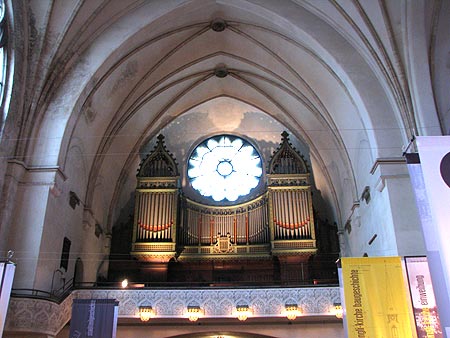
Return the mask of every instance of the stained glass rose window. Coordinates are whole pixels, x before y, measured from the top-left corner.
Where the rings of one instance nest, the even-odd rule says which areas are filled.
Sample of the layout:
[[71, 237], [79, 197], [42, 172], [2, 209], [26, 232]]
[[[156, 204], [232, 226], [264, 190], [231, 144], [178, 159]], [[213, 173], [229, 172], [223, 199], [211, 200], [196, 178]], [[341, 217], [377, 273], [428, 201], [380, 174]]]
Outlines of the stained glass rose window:
[[248, 142], [240, 137], [229, 135], [222, 135], [212, 137], [204, 141], [196, 147], [189, 158], [188, 167], [188, 177], [193, 188], [205, 197], [210, 197], [215, 201], [235, 201], [240, 197], [249, 194], [251, 190], [258, 186], [262, 173], [262, 162], [260, 156], [254, 147]]

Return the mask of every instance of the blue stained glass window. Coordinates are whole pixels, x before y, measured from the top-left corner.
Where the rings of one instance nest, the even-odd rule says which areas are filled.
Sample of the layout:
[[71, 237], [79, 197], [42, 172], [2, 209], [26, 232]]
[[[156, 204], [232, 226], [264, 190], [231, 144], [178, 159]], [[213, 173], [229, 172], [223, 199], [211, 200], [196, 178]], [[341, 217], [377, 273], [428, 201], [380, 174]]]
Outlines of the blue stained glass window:
[[230, 135], [222, 135], [209, 138], [196, 147], [189, 159], [188, 166], [188, 177], [193, 188], [205, 197], [210, 197], [215, 201], [235, 201], [240, 197], [247, 195], [258, 185], [262, 174], [262, 162], [260, 156], [254, 147], [250, 143], [239, 137]]

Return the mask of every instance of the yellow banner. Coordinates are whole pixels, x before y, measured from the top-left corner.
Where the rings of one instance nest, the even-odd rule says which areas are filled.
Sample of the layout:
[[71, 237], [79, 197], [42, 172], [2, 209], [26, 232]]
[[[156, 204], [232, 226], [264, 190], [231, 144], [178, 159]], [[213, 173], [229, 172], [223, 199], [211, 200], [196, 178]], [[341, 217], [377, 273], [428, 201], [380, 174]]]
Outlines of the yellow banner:
[[405, 338], [418, 337], [411, 323], [407, 298], [408, 294], [404, 281], [400, 257], [367, 257], [363, 258], [342, 258], [342, 273], [344, 292], [348, 333], [349, 338]]

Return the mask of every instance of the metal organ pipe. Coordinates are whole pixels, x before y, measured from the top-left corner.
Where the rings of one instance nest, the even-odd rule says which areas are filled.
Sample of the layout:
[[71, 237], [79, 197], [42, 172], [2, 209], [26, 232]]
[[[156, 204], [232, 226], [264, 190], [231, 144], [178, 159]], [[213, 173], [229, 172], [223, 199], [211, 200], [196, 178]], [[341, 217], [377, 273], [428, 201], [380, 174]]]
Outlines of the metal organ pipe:
[[161, 208], [162, 210], [161, 201], [162, 193], [158, 193], [154, 195], [155, 207], [154, 224], [153, 222], [154, 229], [153, 233], [154, 233], [156, 240], [159, 240], [161, 235], [161, 228], [160, 224], [161, 220]]
[[293, 239], [294, 237], [294, 226], [295, 222], [294, 213], [293, 207], [294, 208], [292, 195], [292, 191], [289, 190], [285, 192], [288, 202], [286, 206], [288, 210], [289, 218], [288, 225], [287, 223], [288, 234], [288, 238], [286, 239]]
[[202, 237], [203, 237], [205, 233], [203, 224], [205, 224], [203, 221], [203, 217], [201, 213], [196, 211], [196, 212], [198, 219], [198, 244], [201, 245], [202, 241]]
[[147, 234], [146, 239], [153, 239], [153, 230], [154, 232], [153, 225], [153, 219], [155, 212], [155, 206], [153, 194], [147, 192], [146, 197], [146, 202], [148, 206], [147, 209], [147, 215], [146, 219], [147, 229]]
[[149, 210], [148, 199], [148, 194], [146, 193], [142, 193], [141, 197], [142, 201], [143, 211], [142, 217], [142, 221], [144, 228], [143, 235], [142, 239], [147, 239], [148, 237], [149, 231], [149, 225], [148, 214]]
[[[235, 208], [225, 209], [199, 205], [194, 202], [186, 201], [180, 227], [180, 231], [183, 237], [179, 237], [184, 245], [214, 245], [217, 240], [217, 235], [226, 236], [229, 234], [231, 239], [234, 244], [250, 244], [263, 243], [267, 242], [270, 238], [268, 223], [267, 203], [268, 199], [264, 195], [261, 199], [243, 207], [239, 206]], [[282, 219], [279, 214], [276, 207], [274, 207], [274, 218]], [[170, 209], [174, 208], [173, 199], [165, 207]], [[274, 193], [273, 198], [279, 204], [279, 195]], [[170, 226], [171, 221], [170, 217], [165, 219], [164, 223]], [[167, 236], [171, 236], [169, 232]]]
[[142, 226], [141, 219], [141, 215], [142, 209], [140, 205], [141, 201], [141, 196], [139, 192], [136, 192], [136, 203], [137, 207], [136, 220], [136, 224], [137, 228], [136, 229], [136, 240], [140, 240], [141, 238]]
[[288, 190], [284, 192], [285, 199], [285, 203], [284, 207], [286, 212], [287, 218], [285, 226], [286, 232], [285, 230], [286, 235], [286, 239], [290, 239], [292, 234], [292, 227], [291, 229], [292, 221], [292, 208], [290, 196], [290, 191]]
[[142, 194], [139, 192], [137, 192], [137, 209], [138, 207], [137, 216], [137, 232], [136, 239], [139, 240], [142, 238], [143, 233], [142, 214], [143, 210], [142, 205]]
[[258, 233], [258, 229], [257, 224], [258, 218], [257, 214], [258, 212], [258, 208], [252, 208], [250, 212], [250, 218], [251, 222], [250, 223], [251, 225], [250, 232], [252, 235], [250, 238], [250, 243], [254, 243], [256, 240]]
[[142, 196], [143, 198], [144, 214], [143, 214], [144, 234], [143, 239], [148, 239], [150, 233], [149, 230], [150, 225], [149, 218], [150, 205], [149, 204], [149, 194], [144, 192]]
[[149, 199], [149, 194], [147, 193], [145, 193], [141, 196], [143, 197], [144, 213], [143, 217], [144, 231], [144, 235], [143, 239], [148, 239], [148, 238], [150, 234], [150, 228], [149, 214], [150, 210]]
[[257, 241], [259, 234], [259, 226], [258, 221], [260, 220], [259, 215], [259, 207], [257, 207], [252, 210], [252, 228], [251, 232], [252, 234], [252, 238], [251, 243], [253, 243]]
[[143, 211], [142, 204], [142, 194], [139, 192], [137, 192], [137, 209], [138, 207], [137, 216], [137, 220], [136, 220], [138, 228], [136, 239], [137, 240], [141, 240], [143, 236], [143, 228], [142, 215]]
[[250, 243], [251, 241], [251, 235], [255, 234], [254, 233], [253, 230], [253, 214], [254, 210], [250, 209], [249, 208], [247, 212], [248, 218], [248, 231], [247, 242]]
[[213, 243], [213, 228], [214, 222], [212, 218], [210, 218], [210, 245], [214, 244]]
[[268, 213], [266, 210], [267, 205], [267, 201], [265, 201], [264, 206], [263, 214], [264, 218], [263, 224], [264, 230], [264, 242], [268, 242], [270, 238], [269, 230]]
[[281, 219], [281, 208], [280, 197], [278, 191], [275, 191], [274, 193], [276, 209], [276, 220], [277, 222], [275, 227], [276, 231], [276, 238], [281, 238], [281, 229], [280, 225]]
[[292, 237], [293, 239], [297, 239], [298, 237], [299, 219], [297, 215], [296, 195], [296, 191], [295, 190], [290, 192], [291, 198], [291, 203], [293, 222], [291, 229], [292, 227]]
[[284, 218], [283, 227], [283, 239], [286, 239], [288, 236], [288, 231], [286, 226], [289, 224], [289, 220], [288, 207], [287, 209], [288, 202], [287, 197], [285, 193], [282, 193], [283, 202], [282, 207], [283, 205], [283, 214]]
[[144, 239], [148, 239], [150, 236], [150, 218], [151, 206], [150, 195], [147, 193], [143, 193], [142, 198], [143, 196], [143, 205], [144, 209], [143, 218], [143, 222], [145, 225]]
[[165, 201], [165, 194], [163, 193], [159, 193], [158, 196], [158, 203], [157, 201], [158, 208], [158, 212], [157, 225], [156, 223], [157, 229], [157, 237], [160, 241], [163, 237], [164, 233], [164, 219], [165, 209], [164, 205]]
[[167, 219], [167, 208], [168, 206], [167, 195], [166, 193], [162, 193], [160, 197], [161, 200], [160, 205], [160, 215], [161, 213], [160, 222], [160, 238], [162, 239], [166, 239]]
[[279, 199], [279, 195], [277, 191], [274, 191], [273, 193], [273, 197], [274, 203], [273, 203], [275, 211], [275, 215], [274, 220], [276, 221], [275, 226], [275, 238], [280, 238], [281, 236], [280, 232], [280, 228], [279, 224], [281, 216], [280, 210]]
[[160, 206], [161, 195], [162, 194], [158, 193], [153, 196], [152, 195], [155, 205], [155, 211], [153, 224], [153, 234], [155, 235], [155, 239], [158, 240], [160, 239], [161, 231], [160, 223], [161, 213], [161, 204]]
[[296, 201], [297, 217], [298, 237], [296, 238], [300, 239], [303, 238], [303, 228], [302, 224], [304, 216], [302, 206], [302, 191], [300, 190], [296, 190], [295, 192], [296, 196]]
[[303, 203], [305, 212], [304, 219], [305, 225], [304, 227], [305, 231], [305, 235], [308, 236], [310, 235], [310, 231], [308, 221], [307, 222], [309, 211], [308, 213], [309, 208], [308, 207], [308, 203], [307, 192], [305, 191], [303, 191]]
[[[300, 193], [301, 198], [300, 199], [301, 217], [302, 222], [305, 220], [306, 210], [305, 211], [304, 198], [304, 191], [303, 189]], [[304, 224], [305, 223], [301, 223], [304, 225], [301, 227], [301, 231], [302, 237], [305, 237], [307, 235], [306, 228]]]
[[146, 239], [148, 234], [148, 227], [149, 225], [147, 217], [149, 207], [147, 202], [148, 194], [146, 193], [141, 193], [141, 202], [142, 210], [141, 217], [141, 221], [143, 228], [142, 235], [141, 239]]
[[170, 221], [169, 219], [170, 225], [169, 238], [173, 240], [174, 240], [173, 232], [175, 228], [175, 224], [174, 223], [175, 217], [174, 212], [176, 212], [176, 196], [173, 192], [171, 195], [171, 202], [170, 211], [171, 209], [170, 217]]
[[[178, 196], [174, 193], [168, 192], [159, 192], [155, 193], [143, 192], [138, 191], [136, 197], [136, 214], [137, 212], [136, 223], [137, 228], [136, 235], [136, 240], [142, 241], [149, 240], [165, 241], [172, 239], [173, 228], [174, 224], [174, 214], [176, 211], [174, 208]], [[180, 215], [185, 223], [194, 225], [198, 222], [192, 222], [192, 212], [188, 210], [186, 214]], [[189, 238], [189, 232], [186, 228], [183, 234], [181, 234], [182, 238]]]
[[245, 242], [248, 246], [248, 211], [247, 214], [245, 216]]
[[166, 198], [167, 202], [166, 215], [166, 223], [165, 239], [169, 239], [171, 238], [170, 233], [172, 227], [171, 224], [171, 215], [172, 205], [171, 194], [167, 194]]
[[166, 211], [165, 228], [165, 234], [164, 238], [167, 240], [171, 238], [170, 234], [169, 234], [171, 229], [170, 218], [170, 212], [172, 209], [171, 196], [170, 194], [166, 194], [166, 198], [167, 204]]
[[150, 234], [149, 239], [153, 239], [155, 238], [154, 234], [154, 230], [153, 223], [154, 225], [156, 206], [155, 199], [153, 194], [149, 194], [150, 201], [149, 202], [150, 206], [149, 211], [149, 216]]
[[162, 237], [165, 241], [168, 237], [167, 235], [169, 227], [168, 221], [169, 217], [168, 213], [169, 207], [169, 195], [166, 193], [163, 194], [163, 198], [164, 204], [163, 202], [164, 207], [163, 212], [162, 229]]
[[289, 198], [289, 193], [288, 191], [284, 191], [283, 194], [283, 202], [284, 200], [283, 207], [285, 216], [284, 229], [284, 239], [289, 239], [290, 229], [290, 222], [289, 205], [290, 207]]
[[306, 214], [306, 227], [308, 230], [308, 237], [311, 237], [312, 232], [311, 225], [311, 217], [309, 204], [310, 200], [309, 201], [310, 196], [305, 190], [305, 201], [307, 213]]
[[164, 193], [164, 202], [165, 200], [164, 207], [165, 205], [164, 210], [163, 215], [164, 213], [164, 219], [162, 224], [163, 230], [163, 238], [164, 240], [168, 240], [169, 238], [168, 234], [170, 227], [170, 220], [169, 222], [170, 214], [170, 209], [171, 211], [170, 204], [170, 194], [166, 193]]
[[233, 228], [233, 233], [234, 243], [237, 244], [237, 222], [236, 211], [234, 215]]
[[226, 216], [224, 215], [219, 215], [218, 219], [219, 219], [218, 229], [219, 231], [216, 230], [216, 235], [220, 232], [222, 236], [226, 235], [226, 229], [225, 231], [226, 225]]
[[166, 210], [166, 220], [165, 225], [166, 223], [165, 238], [166, 240], [171, 239], [170, 232], [172, 228], [171, 223], [171, 217], [172, 203], [171, 194], [166, 194], [167, 205]]

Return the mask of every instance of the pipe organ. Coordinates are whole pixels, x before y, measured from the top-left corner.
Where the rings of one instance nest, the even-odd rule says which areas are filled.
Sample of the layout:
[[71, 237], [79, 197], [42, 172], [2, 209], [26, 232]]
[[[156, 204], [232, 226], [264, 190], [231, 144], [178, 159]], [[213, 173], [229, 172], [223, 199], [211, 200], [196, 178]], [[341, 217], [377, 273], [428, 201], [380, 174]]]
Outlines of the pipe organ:
[[174, 158], [167, 150], [164, 144], [164, 137], [160, 134], [156, 147], [148, 157], [142, 161], [137, 176], [137, 186], [135, 194], [135, 205], [132, 250], [131, 255], [142, 261], [157, 263], [166, 263], [175, 256], [176, 250], [176, 233], [178, 197], [178, 184], [179, 178], [177, 166]]
[[270, 205], [270, 211], [272, 254], [279, 256], [304, 255], [306, 257], [317, 252], [315, 234], [314, 221], [310, 180], [310, 175], [305, 161], [301, 155], [292, 146], [289, 141], [287, 132], [283, 132], [281, 145], [274, 154], [269, 164], [268, 175], [268, 189]]
[[272, 201], [274, 233], [274, 240], [291, 240], [310, 239], [314, 230], [314, 226], [312, 222], [313, 218], [310, 206], [310, 192], [308, 189], [294, 188], [273, 190], [272, 188], [270, 194]]
[[149, 189], [140, 189], [136, 191], [136, 226], [136, 242], [161, 242], [172, 241], [172, 233], [174, 230], [174, 222], [176, 215], [177, 191], [153, 191]]
[[[153, 263], [167, 263], [175, 258], [177, 262], [190, 262], [208, 260], [256, 260], [279, 261], [281, 265], [281, 275], [288, 276], [298, 272], [286, 267], [288, 262], [307, 262], [308, 258], [317, 252], [316, 244], [309, 172], [306, 162], [289, 142], [288, 134], [284, 132], [281, 144], [270, 159], [265, 176], [267, 190], [256, 198], [239, 204], [223, 206], [216, 203], [206, 204], [186, 198], [179, 187], [179, 176], [176, 161], [164, 145], [164, 136], [159, 136], [157, 146], [141, 164], [137, 177], [132, 253], [140, 262]], [[301, 275], [301, 279], [306, 278], [303, 264]]]
[[203, 246], [210, 246], [209, 254], [216, 252], [215, 245], [220, 238], [229, 238], [230, 243], [234, 246], [233, 252], [237, 254], [239, 246], [262, 245], [269, 243], [269, 226], [267, 208], [267, 193], [255, 199], [246, 203], [228, 207], [219, 207], [203, 205], [192, 201], [188, 199], [184, 199], [182, 206], [182, 215], [180, 221], [180, 236], [179, 241], [183, 248], [183, 254], [206, 252], [205, 248], [200, 248]]

